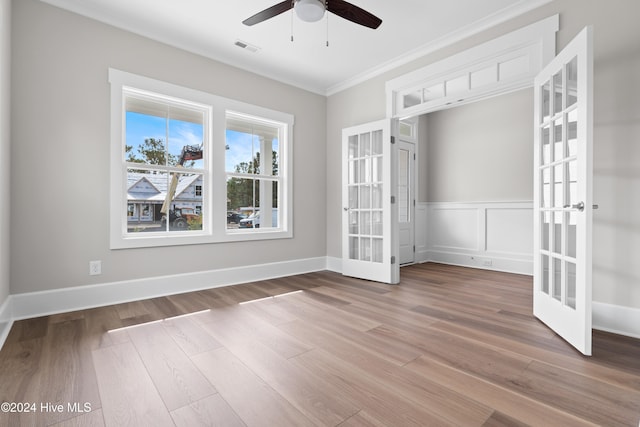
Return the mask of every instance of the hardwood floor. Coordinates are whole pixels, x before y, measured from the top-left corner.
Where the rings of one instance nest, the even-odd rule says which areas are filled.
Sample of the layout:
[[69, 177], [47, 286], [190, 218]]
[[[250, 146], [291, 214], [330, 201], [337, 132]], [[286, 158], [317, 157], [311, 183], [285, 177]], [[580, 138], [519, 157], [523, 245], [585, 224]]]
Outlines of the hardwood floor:
[[16, 322], [0, 354], [0, 402], [15, 402], [13, 409], [27, 409], [32, 412], [0, 413], [1, 426], [174, 426], [513, 426], [530, 425], [553, 426], [639, 426], [640, 416], [640, 340], [594, 331], [594, 356], [584, 358], [532, 316], [531, 277], [433, 264], [424, 264], [402, 268], [400, 286], [391, 286], [349, 278], [328, 271], [62, 314]]

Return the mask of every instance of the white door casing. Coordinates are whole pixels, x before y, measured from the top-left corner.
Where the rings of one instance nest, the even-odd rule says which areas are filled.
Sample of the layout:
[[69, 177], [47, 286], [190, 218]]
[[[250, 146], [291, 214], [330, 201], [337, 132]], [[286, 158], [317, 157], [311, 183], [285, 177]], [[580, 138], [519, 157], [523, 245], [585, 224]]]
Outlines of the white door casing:
[[399, 282], [397, 202], [397, 146], [394, 133], [397, 126], [397, 120], [383, 120], [343, 129], [342, 140], [342, 271], [344, 275], [392, 284]]
[[399, 233], [399, 261], [401, 265], [408, 264], [415, 262], [415, 222], [414, 218], [415, 204], [415, 148], [415, 144], [400, 139], [398, 149], [398, 211]]
[[592, 222], [593, 207], [592, 192], [593, 68], [592, 27], [586, 27], [539, 73], [534, 82], [534, 306], [533, 314], [585, 355], [591, 355], [592, 313]]

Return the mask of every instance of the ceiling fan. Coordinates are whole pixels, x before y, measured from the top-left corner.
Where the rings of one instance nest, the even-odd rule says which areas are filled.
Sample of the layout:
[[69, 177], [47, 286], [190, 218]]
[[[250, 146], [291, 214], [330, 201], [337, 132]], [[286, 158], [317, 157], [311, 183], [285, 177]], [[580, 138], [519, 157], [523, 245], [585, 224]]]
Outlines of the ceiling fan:
[[307, 22], [315, 22], [321, 19], [325, 15], [325, 10], [345, 19], [360, 25], [374, 29], [378, 28], [382, 22], [382, 20], [370, 13], [344, 0], [285, 0], [266, 9], [258, 13], [243, 21], [243, 24], [251, 26], [276, 16], [293, 8], [300, 19]]

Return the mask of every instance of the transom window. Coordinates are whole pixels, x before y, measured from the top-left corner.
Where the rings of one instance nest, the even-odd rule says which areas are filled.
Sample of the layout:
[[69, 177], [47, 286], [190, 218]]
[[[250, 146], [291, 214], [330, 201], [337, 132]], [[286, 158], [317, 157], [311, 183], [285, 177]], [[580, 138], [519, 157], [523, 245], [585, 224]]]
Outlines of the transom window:
[[291, 115], [111, 69], [110, 74], [112, 104], [111, 197], [111, 248], [122, 248], [192, 244], [291, 237], [290, 164], [287, 160], [293, 121]]

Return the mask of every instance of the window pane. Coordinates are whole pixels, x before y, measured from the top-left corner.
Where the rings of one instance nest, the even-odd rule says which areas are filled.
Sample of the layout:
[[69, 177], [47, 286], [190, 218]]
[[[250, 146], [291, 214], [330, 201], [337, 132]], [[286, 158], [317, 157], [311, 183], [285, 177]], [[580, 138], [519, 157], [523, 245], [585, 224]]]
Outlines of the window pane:
[[359, 161], [357, 160], [352, 160], [350, 161], [349, 162], [349, 184], [357, 184], [359, 181]]
[[541, 92], [541, 120], [544, 122], [549, 118], [550, 114], [550, 82], [548, 81], [543, 84], [544, 85], [540, 88]]
[[356, 135], [349, 136], [349, 138], [348, 157], [350, 160], [356, 158], [358, 155], [358, 137], [357, 135]]
[[546, 251], [550, 251], [549, 241], [550, 243], [550, 232], [551, 212], [546, 211], [542, 212], [541, 225], [541, 249]]
[[567, 174], [565, 182], [566, 200], [566, 205], [574, 206], [579, 202], [578, 198], [577, 189], [578, 182], [577, 181], [577, 160], [573, 160], [566, 163], [566, 172]]
[[422, 100], [422, 91], [418, 90], [405, 95], [403, 95], [403, 107], [405, 108], [409, 108], [413, 106], [421, 104]]
[[369, 211], [362, 211], [361, 214], [361, 221], [360, 234], [363, 235], [370, 235], [372, 234], [371, 229], [371, 212]]
[[553, 245], [552, 250], [554, 253], [561, 254], [562, 252], [562, 212], [555, 211], [557, 212], [553, 212], [553, 239], [552, 241]]
[[357, 211], [350, 211], [349, 214], [349, 234], [359, 234], [359, 212]]
[[239, 132], [231, 130], [226, 130], [226, 146], [225, 169], [228, 172], [251, 174], [255, 174], [260, 173], [260, 141], [258, 137], [250, 133]]
[[542, 171], [542, 201], [541, 206], [547, 208], [551, 207], [551, 167], [545, 167]]
[[382, 236], [383, 232], [383, 219], [382, 212], [380, 211], [373, 211], [372, 214], [372, 232], [371, 230], [372, 235], [377, 236]]
[[203, 142], [203, 126], [202, 122], [198, 123], [187, 122], [182, 120], [170, 119], [168, 122], [168, 161], [169, 165], [173, 165], [177, 164], [187, 168], [196, 168], [203, 169], [204, 163], [202, 150]]
[[554, 131], [553, 148], [554, 151], [553, 156], [553, 161], [558, 161], [564, 159], [565, 150], [563, 150], [563, 119], [559, 119], [554, 122]]
[[200, 110], [191, 109], [129, 96], [126, 101], [125, 161], [145, 164], [174, 166], [179, 165], [189, 168], [204, 168], [202, 146], [203, 148], [204, 113]]
[[358, 209], [359, 207], [359, 200], [358, 193], [359, 189], [358, 186], [354, 186], [353, 185], [349, 186], [349, 196], [348, 207], [351, 209]]
[[360, 260], [365, 261], [371, 261], [371, 240], [368, 236], [364, 238], [360, 238], [360, 244], [361, 242], [360, 251]]
[[259, 119], [227, 113], [226, 142], [225, 171], [234, 173], [259, 174], [278, 177], [280, 165], [280, 147], [279, 141], [281, 124], [266, 123]]
[[125, 148], [125, 161], [130, 162], [152, 165], [167, 165], [166, 137], [167, 123], [166, 117], [160, 117], [128, 111], [127, 110], [126, 115]]
[[424, 103], [435, 99], [444, 98], [444, 83], [440, 83], [433, 86], [424, 89], [423, 91], [424, 99]]
[[542, 280], [541, 287], [542, 285], [542, 290], [545, 294], [549, 294], [550, 284], [550, 279], [549, 258], [546, 254], [541, 256], [542, 262]]
[[578, 119], [577, 109], [573, 109], [567, 116], [568, 117], [567, 138], [567, 156], [577, 156], [577, 117]]
[[371, 134], [367, 133], [360, 135], [360, 149], [359, 156], [361, 157], [365, 157], [371, 155]]
[[162, 172], [140, 171], [129, 169], [127, 172], [127, 232], [134, 233], [153, 231], [164, 231], [161, 221], [162, 217], [161, 209], [167, 187], [168, 174]]
[[553, 258], [552, 262], [553, 268], [553, 290], [552, 297], [557, 300], [561, 302], [562, 291], [562, 287], [561, 260], [557, 258]]
[[371, 262], [382, 263], [383, 261], [383, 240], [374, 238], [373, 240], [372, 238], [372, 257]]
[[362, 185], [360, 188], [360, 208], [366, 209], [371, 208], [371, 194], [372, 186], [368, 185]]
[[554, 166], [553, 170], [554, 180], [554, 207], [559, 208], [564, 207], [563, 182], [563, 174], [564, 170], [563, 168], [564, 164], [561, 164]]
[[358, 260], [359, 258], [359, 237], [355, 237], [351, 236], [353, 237], [349, 237], [349, 258], [351, 259]]
[[566, 276], [567, 290], [566, 301], [565, 305], [573, 309], [577, 308], [576, 307], [576, 264], [567, 261], [566, 266]]
[[567, 65], [566, 71], [567, 87], [567, 108], [573, 105], [577, 102], [577, 82], [578, 76], [577, 57], [574, 57]]
[[550, 139], [550, 131], [549, 126], [545, 126], [541, 129], [542, 145], [542, 151], [541, 164], [546, 165], [550, 164], [552, 160], [551, 158]]
[[[278, 196], [279, 190], [277, 181], [265, 179], [260, 179], [233, 177], [227, 178], [227, 229], [234, 229], [238, 228], [247, 229], [279, 227], [279, 211]], [[229, 220], [230, 214], [238, 219], [237, 223]]]
[[554, 97], [553, 101], [554, 109], [553, 107], [554, 115], [562, 111], [563, 107], [562, 103], [563, 95], [562, 71], [560, 71], [554, 75], [553, 80], [553, 87]]
[[570, 256], [575, 258], [577, 254], [576, 249], [577, 251], [577, 211], [571, 211], [566, 213], [566, 234], [567, 232], [566, 241], [567, 248], [566, 251], [566, 255]]
[[202, 210], [203, 202], [202, 191], [203, 177], [199, 174], [171, 174], [164, 172], [127, 169], [127, 230], [131, 233], [144, 232], [177, 231], [202, 230]]
[[383, 154], [383, 143], [382, 138], [383, 134], [381, 130], [377, 130], [372, 133], [372, 149], [371, 154], [374, 156]]

